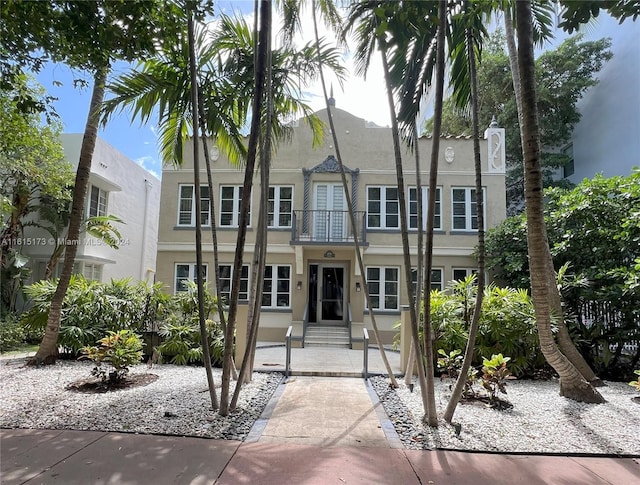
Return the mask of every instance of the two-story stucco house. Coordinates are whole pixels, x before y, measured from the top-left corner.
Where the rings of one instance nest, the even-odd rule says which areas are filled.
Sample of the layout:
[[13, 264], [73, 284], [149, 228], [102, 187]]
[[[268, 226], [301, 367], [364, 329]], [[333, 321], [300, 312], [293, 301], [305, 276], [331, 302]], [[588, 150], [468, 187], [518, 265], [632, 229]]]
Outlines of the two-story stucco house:
[[[391, 130], [372, 124], [334, 107], [332, 111], [356, 219], [356, 228], [351, 225], [332, 138], [328, 133], [323, 145], [313, 148], [311, 130], [302, 120], [297, 124], [291, 141], [280, 145], [272, 160], [268, 209], [268, 244], [259, 335], [261, 341], [282, 341], [288, 326], [293, 325], [298, 338], [310, 336], [317, 327], [343, 328], [347, 339], [362, 337], [362, 326], [370, 327], [369, 312], [373, 312], [385, 341], [390, 342], [403, 305], [408, 305], [403, 263], [398, 196]], [[165, 283], [168, 292], [183, 291], [185, 281], [195, 278], [195, 193], [202, 197], [204, 277], [212, 290], [214, 285], [213, 256], [209, 226], [211, 222], [208, 199], [213, 196], [218, 233], [222, 294], [229, 295], [236, 240], [243, 171], [230, 165], [223, 156], [213, 163], [214, 194], [209, 194], [203, 169], [200, 190], [193, 190], [192, 145], [188, 144], [182, 169], [166, 166], [163, 172], [157, 266], [157, 280]], [[477, 242], [473, 140], [466, 138], [442, 138], [435, 225], [433, 288], [444, 288], [450, 280], [461, 278], [475, 271], [474, 248]], [[505, 219], [504, 130], [493, 126], [486, 131], [490, 141], [482, 141], [483, 185], [485, 189], [485, 219], [489, 228]], [[405, 188], [413, 262], [417, 263], [417, 194], [414, 156], [407, 151], [403, 158]], [[239, 298], [247, 300], [259, 206], [260, 178], [256, 176], [252, 196], [251, 214]], [[431, 139], [423, 136], [419, 141], [423, 161], [422, 184], [427, 182]], [[361, 275], [353, 239], [354, 232], [362, 243], [362, 254], [366, 275]], [[368, 285], [373, 308], [365, 307], [364, 276]], [[328, 113], [323, 109], [316, 114], [326, 122]], [[424, 186], [423, 197], [425, 208], [427, 190]]]
[[[125, 224], [113, 223], [122, 236], [118, 249], [113, 249], [94, 237], [82, 234], [78, 243], [75, 271], [89, 279], [108, 282], [113, 278], [129, 278], [133, 280], [154, 281], [157, 249], [158, 217], [160, 201], [160, 180], [99, 137], [94, 152], [86, 201], [85, 217], [112, 215], [122, 220]], [[38, 281], [44, 277], [46, 267], [55, 244], [50, 234], [36, 227], [27, 227], [24, 234], [27, 239], [44, 243], [25, 246], [24, 251], [29, 257], [32, 270], [31, 281]], [[83, 134], [62, 134], [61, 139], [67, 160], [77, 168]], [[61, 270], [60, 262], [57, 271]]]

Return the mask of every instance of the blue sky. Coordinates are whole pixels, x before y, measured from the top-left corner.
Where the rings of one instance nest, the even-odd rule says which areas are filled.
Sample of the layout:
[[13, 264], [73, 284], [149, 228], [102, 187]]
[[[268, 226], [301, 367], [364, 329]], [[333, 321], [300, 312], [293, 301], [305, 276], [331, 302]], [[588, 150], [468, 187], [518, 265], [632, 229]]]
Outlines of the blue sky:
[[[49, 64], [37, 75], [37, 79], [51, 96], [59, 99], [53, 104], [63, 123], [65, 133], [83, 133], [91, 95], [92, 77], [84, 72], [73, 71], [64, 65], [56, 64]], [[162, 169], [158, 149], [155, 120], [141, 126], [138, 121], [131, 123], [129, 113], [123, 112], [112, 116], [106, 127], [101, 127], [99, 136], [130, 158], [160, 178]], [[337, 106], [365, 119], [383, 125], [389, 125], [389, 115], [382, 78], [380, 62], [373, 62], [366, 80], [351, 76], [342, 90], [336, 82], [334, 89]], [[253, 1], [238, 1], [216, 2], [217, 11], [229, 14], [240, 11], [243, 15], [252, 16], [253, 8]], [[321, 87], [317, 84], [304, 94], [308, 96], [307, 102], [315, 110], [324, 108]], [[131, 66], [123, 62], [115, 64], [109, 80], [127, 71]], [[83, 78], [89, 83], [87, 87], [74, 87], [74, 79]], [[309, 17], [303, 21], [303, 31], [308, 33], [313, 31]], [[319, 26], [321, 30], [320, 35], [333, 39], [333, 35], [322, 31], [323, 27]], [[350, 69], [350, 55], [344, 54], [345, 64]], [[279, 29], [276, 24], [274, 31]]]

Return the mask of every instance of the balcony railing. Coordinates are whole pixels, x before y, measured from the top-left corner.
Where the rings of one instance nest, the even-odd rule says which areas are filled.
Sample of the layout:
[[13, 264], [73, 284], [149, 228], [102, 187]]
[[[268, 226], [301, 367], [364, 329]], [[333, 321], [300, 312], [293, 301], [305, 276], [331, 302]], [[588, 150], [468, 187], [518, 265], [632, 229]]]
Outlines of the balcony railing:
[[320, 210], [298, 210], [294, 211], [292, 225], [292, 244], [354, 243], [354, 234], [356, 234], [360, 243], [365, 244], [366, 238], [365, 211], [358, 211], [354, 212], [356, 227], [352, 226], [348, 211]]

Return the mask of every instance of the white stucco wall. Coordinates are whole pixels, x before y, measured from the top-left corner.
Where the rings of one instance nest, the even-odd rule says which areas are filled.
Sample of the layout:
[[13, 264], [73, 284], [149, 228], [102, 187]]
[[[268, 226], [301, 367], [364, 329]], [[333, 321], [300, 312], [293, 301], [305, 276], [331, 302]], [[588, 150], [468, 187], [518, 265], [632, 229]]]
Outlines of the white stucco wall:
[[[154, 281], [156, 266], [158, 220], [160, 201], [160, 180], [103, 140], [98, 138], [96, 144], [91, 170], [90, 185], [95, 185], [108, 192], [107, 214], [116, 216], [122, 220], [124, 224], [114, 223], [120, 232], [122, 239], [119, 249], [115, 250], [105, 245], [100, 241], [83, 234], [80, 239], [76, 261], [88, 263], [102, 264], [102, 281], [108, 281], [112, 278], [130, 277], [134, 280]], [[75, 167], [78, 163], [83, 134], [64, 134], [61, 138], [66, 157]], [[42, 263], [47, 261], [52, 249], [48, 247], [38, 247], [28, 253], [32, 256], [34, 271], [33, 280], [42, 278]], [[33, 231], [29, 234], [36, 237], [49, 237], [42, 231]], [[85, 206], [89, 206], [90, 187]]]

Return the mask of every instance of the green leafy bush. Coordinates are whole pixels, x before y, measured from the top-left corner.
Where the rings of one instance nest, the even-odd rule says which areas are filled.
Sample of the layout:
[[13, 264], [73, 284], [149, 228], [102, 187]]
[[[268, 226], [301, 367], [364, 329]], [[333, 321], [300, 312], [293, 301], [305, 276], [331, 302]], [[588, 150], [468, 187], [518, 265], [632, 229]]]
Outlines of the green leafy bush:
[[629, 385], [635, 388], [636, 388], [636, 390], [640, 391], [640, 370], [634, 370], [634, 374], [635, 374], [638, 376], [636, 380], [629, 382]]
[[[203, 355], [199, 322], [198, 309], [197, 288], [194, 283], [188, 283], [187, 291], [178, 293], [172, 297], [170, 304], [170, 315], [160, 325], [159, 335], [163, 340], [157, 349], [163, 361], [168, 361], [174, 365], [203, 364]], [[212, 365], [221, 367], [224, 348], [224, 336], [220, 324], [208, 318], [209, 314], [217, 310], [217, 300], [209, 291], [205, 291], [204, 300], [207, 334]]]
[[[116, 383], [125, 378], [129, 371], [129, 367], [140, 362], [142, 355], [142, 342], [141, 337], [130, 330], [121, 330], [117, 332], [109, 331], [107, 336], [99, 340], [97, 346], [87, 346], [81, 349], [83, 355], [79, 358], [85, 358], [91, 360], [96, 364], [92, 371], [92, 375], [99, 378], [103, 383]], [[107, 364], [112, 369], [105, 369], [101, 364]]]
[[[90, 346], [109, 331], [130, 330], [141, 334], [166, 312], [170, 297], [161, 292], [162, 283], [150, 286], [143, 282], [132, 284], [129, 279], [112, 280], [107, 283], [86, 280], [82, 275], [73, 275], [63, 303], [59, 339], [59, 344], [66, 353], [77, 356], [83, 347]], [[44, 280], [33, 284], [25, 289], [33, 307], [21, 317], [21, 321], [30, 332], [44, 330], [52, 298], [58, 282]]]
[[25, 333], [23, 328], [19, 321], [15, 317], [7, 313], [6, 317], [0, 320], [0, 352], [5, 352], [16, 348], [25, 341]]
[[511, 372], [507, 369], [506, 365], [511, 359], [500, 354], [493, 354], [491, 359], [484, 358], [482, 370], [481, 383], [484, 389], [488, 391], [489, 401], [490, 405], [495, 405], [499, 400], [498, 393], [507, 394], [506, 387], [507, 381], [511, 376]]

